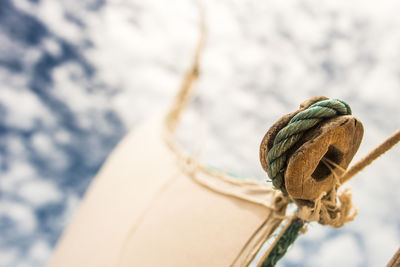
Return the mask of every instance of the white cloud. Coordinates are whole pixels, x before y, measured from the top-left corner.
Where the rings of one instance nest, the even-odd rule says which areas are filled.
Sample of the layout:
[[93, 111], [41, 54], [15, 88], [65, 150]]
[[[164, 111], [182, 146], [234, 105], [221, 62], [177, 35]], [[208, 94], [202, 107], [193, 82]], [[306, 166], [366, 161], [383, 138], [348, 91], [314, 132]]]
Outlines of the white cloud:
[[12, 266], [13, 262], [17, 259], [18, 253], [18, 249], [14, 248], [9, 248], [5, 249], [1, 249], [0, 252], [0, 266]]
[[6, 108], [7, 116], [5, 116], [5, 124], [9, 127], [13, 127], [21, 129], [29, 129], [33, 128], [36, 119], [43, 121], [46, 125], [51, 125], [55, 123], [55, 118], [49, 111], [42, 103], [38, 97], [27, 89], [12, 88], [8, 88], [3, 85], [3, 88], [0, 88], [0, 103]]
[[27, 154], [27, 150], [24, 143], [23, 139], [17, 136], [9, 136], [7, 139], [7, 148], [12, 157], [18, 157], [19, 159], [24, 158]]
[[67, 167], [69, 163], [69, 159], [67, 155], [62, 151], [58, 148], [56, 146], [53, 141], [51, 136], [46, 133], [38, 132], [33, 135], [31, 139], [31, 143], [36, 152], [38, 152], [40, 155], [48, 160], [48, 163], [52, 168], [63, 169]]
[[355, 266], [359, 266], [363, 261], [364, 256], [361, 252], [358, 244], [355, 238], [352, 235], [348, 234], [346, 235], [340, 235], [331, 239], [325, 240], [323, 245], [313, 253], [313, 257], [307, 257], [310, 261], [308, 266], [322, 266], [327, 267], [332, 266], [344, 266], [348, 267]]
[[45, 38], [42, 42], [42, 43], [44, 50], [53, 56], [56, 57], [60, 56], [62, 52], [62, 50], [59, 43], [55, 40], [52, 38]]
[[37, 174], [35, 170], [32, 165], [28, 161], [15, 159], [10, 163], [10, 169], [6, 172], [2, 173], [0, 181], [0, 185], [1, 191], [9, 192], [10, 193], [14, 192], [18, 188], [20, 184], [26, 181], [35, 179]]
[[86, 90], [90, 85], [85, 77], [82, 67], [78, 64], [74, 63], [67, 63], [55, 68], [52, 73], [54, 82], [54, 88], [53, 93], [55, 97], [64, 101], [75, 114], [79, 114], [76, 118], [80, 127], [83, 129], [89, 129], [95, 125], [96, 120], [93, 120], [93, 116], [95, 116], [100, 112], [109, 106], [109, 99], [104, 94], [104, 92], [93, 92]]
[[371, 266], [385, 266], [393, 255], [395, 251], [398, 247], [400, 243], [400, 232], [397, 225], [385, 223], [382, 219], [374, 228], [370, 223], [368, 229], [364, 229], [365, 240], [365, 244], [368, 252], [366, 255]]
[[47, 27], [49, 27], [51, 31], [65, 38], [70, 41], [77, 42], [83, 37], [81, 32], [78, 26], [67, 20], [65, 16], [65, 11], [63, 6], [63, 2], [48, 0], [42, 0], [36, 11], [36, 16], [45, 23]]
[[38, 152], [42, 154], [49, 155], [55, 150], [54, 145], [51, 140], [49, 135], [40, 132], [38, 133], [37, 133], [33, 136], [31, 141], [33, 146]]
[[294, 245], [289, 248], [287, 253], [285, 256], [285, 261], [296, 263], [297, 262], [301, 262], [305, 255], [305, 253], [304, 249], [300, 246], [299, 246]]
[[32, 209], [26, 205], [14, 202], [2, 201], [0, 204], [0, 216], [9, 218], [13, 223], [13, 228], [18, 235], [32, 234], [35, 229], [36, 229], [37, 225], [37, 220]]
[[44, 241], [40, 240], [38, 240], [32, 245], [29, 251], [29, 255], [32, 260], [39, 262], [43, 262], [47, 259], [51, 252], [51, 248], [50, 248], [48, 243]]
[[70, 132], [67, 131], [62, 129], [58, 129], [54, 134], [54, 136], [53, 136], [55, 141], [61, 144], [65, 144], [64, 145], [69, 143], [72, 142], [72, 137], [70, 133]]
[[23, 183], [17, 191], [17, 195], [23, 199], [28, 203], [33, 205], [35, 207], [39, 207], [44, 205], [53, 203], [58, 202], [62, 199], [63, 195], [57, 187], [51, 181], [35, 179], [34, 181], [30, 181]]

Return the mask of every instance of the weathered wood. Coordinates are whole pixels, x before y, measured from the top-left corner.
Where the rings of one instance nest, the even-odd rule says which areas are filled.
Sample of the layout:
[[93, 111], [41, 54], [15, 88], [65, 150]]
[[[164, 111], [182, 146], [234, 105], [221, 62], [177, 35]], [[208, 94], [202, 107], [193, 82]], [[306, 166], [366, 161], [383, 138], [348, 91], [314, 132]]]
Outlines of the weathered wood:
[[312, 200], [316, 199], [324, 192], [328, 192], [339, 182], [337, 180], [348, 166], [360, 146], [363, 134], [363, 125], [355, 116], [347, 115], [331, 119], [306, 133], [301, 140], [302, 144], [289, 158], [285, 174], [285, 186], [290, 196], [295, 199]]
[[[284, 178], [285, 186], [288, 193], [293, 199], [309, 200], [313, 200], [317, 198], [324, 192], [329, 192], [337, 183], [336, 179], [341, 175], [343, 170], [347, 168], [359, 147], [363, 134], [363, 127], [361, 122], [355, 117], [350, 115], [330, 119], [307, 131], [299, 141], [288, 153], [288, 163]], [[260, 159], [263, 169], [268, 170], [268, 164], [265, 159], [268, 152], [273, 146], [273, 141], [277, 133], [298, 113], [319, 101], [327, 99], [326, 97], [318, 96], [305, 101], [300, 106], [299, 110], [284, 116], [271, 127], [265, 136], [260, 146]]]
[[399, 267], [400, 265], [400, 248], [399, 248], [390, 261], [387, 266], [388, 267]]
[[267, 132], [262, 140], [260, 147], [260, 161], [262, 166], [265, 171], [267, 171], [268, 167], [266, 160], [265, 160], [269, 150], [272, 148], [274, 139], [276, 135], [283, 127], [287, 125], [290, 120], [297, 114], [308, 107], [317, 102], [328, 99], [327, 97], [321, 96], [315, 96], [301, 103], [299, 109], [296, 111], [283, 116], [275, 123], [271, 126]]

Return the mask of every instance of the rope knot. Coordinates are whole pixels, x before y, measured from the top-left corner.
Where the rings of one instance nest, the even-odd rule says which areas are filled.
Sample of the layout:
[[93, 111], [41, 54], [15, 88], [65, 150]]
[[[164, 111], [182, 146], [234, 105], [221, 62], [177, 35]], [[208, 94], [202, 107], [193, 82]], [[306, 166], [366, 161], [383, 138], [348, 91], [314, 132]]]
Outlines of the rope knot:
[[341, 183], [339, 175], [343, 173], [358, 149], [363, 135], [363, 128], [361, 122], [353, 116], [350, 106], [344, 101], [336, 99], [329, 99], [325, 97], [314, 97], [302, 103], [299, 110], [284, 116], [269, 129], [260, 146], [260, 159], [263, 167], [272, 181], [274, 187], [282, 191], [284, 195], [292, 199], [299, 207], [299, 217], [309, 221], [317, 221], [322, 224], [328, 224], [338, 228], [345, 222], [354, 218], [356, 212], [350, 213], [352, 209], [351, 195], [347, 190], [337, 197], [337, 190]]

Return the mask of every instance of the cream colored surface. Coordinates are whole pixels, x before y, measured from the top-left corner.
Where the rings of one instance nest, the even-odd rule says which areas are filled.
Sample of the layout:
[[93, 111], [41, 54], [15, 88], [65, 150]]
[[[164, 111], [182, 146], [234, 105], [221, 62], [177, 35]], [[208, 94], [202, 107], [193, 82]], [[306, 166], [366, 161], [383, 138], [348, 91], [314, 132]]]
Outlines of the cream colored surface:
[[172, 149], [167, 146], [162, 137], [164, 131], [162, 121], [157, 119], [147, 123], [126, 137], [113, 152], [90, 187], [77, 213], [59, 242], [49, 263], [52, 267], [131, 266], [245, 266], [249, 264], [262, 244], [281, 221], [278, 214], [271, 209], [277, 194], [267, 186], [220, 176], [182, 160]]

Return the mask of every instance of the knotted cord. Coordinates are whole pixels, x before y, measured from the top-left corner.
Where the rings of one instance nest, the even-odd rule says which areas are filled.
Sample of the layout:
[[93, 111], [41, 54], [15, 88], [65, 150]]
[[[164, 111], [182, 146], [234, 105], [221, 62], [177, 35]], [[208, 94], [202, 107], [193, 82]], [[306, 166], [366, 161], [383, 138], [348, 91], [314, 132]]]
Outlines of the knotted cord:
[[268, 151], [267, 158], [268, 169], [267, 172], [275, 188], [279, 189], [285, 194], [287, 194], [284, 182], [284, 172], [286, 167], [287, 153], [301, 138], [305, 132], [325, 120], [344, 115], [351, 115], [351, 109], [349, 105], [342, 100], [334, 99], [329, 99], [327, 100], [319, 101], [308, 108], [300, 112], [293, 117], [286, 126], [279, 131], [274, 140], [273, 147]]
[[[277, 261], [283, 257], [292, 243], [296, 240], [307, 221], [295, 216], [281, 232], [265, 257], [260, 263], [259, 266], [264, 267], [272, 267], [276, 265]], [[347, 181], [366, 167], [383, 154], [389, 150], [400, 141], [400, 130], [397, 131], [351, 167], [346, 171], [341, 169], [342, 174], [338, 176], [335, 174], [338, 185]], [[321, 199], [315, 201], [315, 206], [307, 211], [313, 210], [314, 214], [302, 214], [301, 206], [297, 216], [306, 217], [310, 218], [314, 215], [320, 215], [323, 208], [329, 208], [330, 204], [335, 204], [336, 198], [336, 189], [330, 192], [331, 196], [327, 195], [321, 196]], [[342, 216], [348, 220], [352, 220], [356, 215], [355, 211], [351, 216], [349, 213], [351, 209], [351, 195], [347, 188], [339, 197], [339, 199], [342, 204]], [[343, 225], [345, 221], [337, 222], [336, 227], [339, 227]], [[324, 162], [327, 166], [333, 172], [329, 165], [335, 163], [331, 162]], [[323, 201], [328, 201], [333, 203], [323, 203]]]

